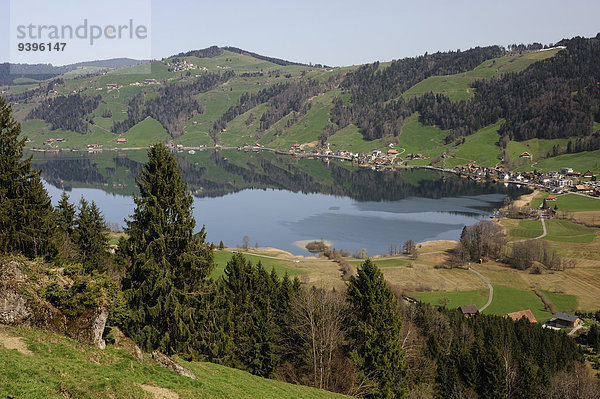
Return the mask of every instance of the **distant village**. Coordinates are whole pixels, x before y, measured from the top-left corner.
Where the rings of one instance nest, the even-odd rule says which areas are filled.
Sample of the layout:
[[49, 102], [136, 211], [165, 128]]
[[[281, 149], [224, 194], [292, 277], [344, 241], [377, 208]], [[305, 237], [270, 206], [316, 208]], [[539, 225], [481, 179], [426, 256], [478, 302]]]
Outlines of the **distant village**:
[[[328, 144], [316, 146], [310, 146], [306, 144], [291, 144], [287, 152], [264, 147], [263, 145], [256, 143], [235, 147], [213, 146], [186, 147], [170, 142], [171, 149], [178, 152], [187, 151], [193, 154], [196, 150], [219, 149], [235, 149], [248, 152], [269, 151], [294, 156], [300, 158], [309, 158], [329, 160], [333, 159], [354, 162], [360, 167], [368, 167], [374, 170], [409, 168], [420, 168], [436, 170], [455, 174], [475, 180], [502, 182], [508, 184], [517, 184], [534, 186], [552, 193], [546, 200], [551, 201], [556, 200], [556, 194], [561, 194], [567, 192], [576, 192], [600, 198], [600, 184], [591, 170], [577, 171], [570, 167], [566, 166], [556, 171], [542, 172], [538, 171], [518, 172], [509, 170], [502, 166], [490, 167], [469, 163], [451, 168], [446, 168], [423, 165], [408, 165], [408, 161], [428, 159], [422, 153], [409, 153], [404, 156], [404, 149], [398, 150], [391, 143], [386, 150], [374, 150], [368, 153], [357, 153], [344, 150], [332, 150]], [[50, 138], [43, 143], [53, 151], [59, 151], [57, 144], [65, 142], [65, 138]], [[87, 144], [87, 151], [92, 152], [99, 151], [103, 149], [101, 144]], [[128, 142], [127, 138], [117, 136], [115, 143], [119, 149]], [[532, 157], [525, 151], [521, 156], [523, 158]], [[222, 133], [226, 133], [228, 129], [222, 129]]]

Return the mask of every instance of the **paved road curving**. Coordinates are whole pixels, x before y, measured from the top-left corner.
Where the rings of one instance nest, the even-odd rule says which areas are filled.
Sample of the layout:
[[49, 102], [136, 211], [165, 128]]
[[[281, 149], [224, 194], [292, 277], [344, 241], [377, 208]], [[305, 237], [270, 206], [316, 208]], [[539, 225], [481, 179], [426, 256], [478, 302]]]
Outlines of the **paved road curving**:
[[487, 278], [480, 273], [469, 266], [468, 270], [472, 272], [482, 279], [487, 285], [489, 289], [489, 294], [487, 303], [480, 309], [478, 310], [481, 312], [487, 308], [491, 303], [493, 299], [494, 289], [492, 285]]

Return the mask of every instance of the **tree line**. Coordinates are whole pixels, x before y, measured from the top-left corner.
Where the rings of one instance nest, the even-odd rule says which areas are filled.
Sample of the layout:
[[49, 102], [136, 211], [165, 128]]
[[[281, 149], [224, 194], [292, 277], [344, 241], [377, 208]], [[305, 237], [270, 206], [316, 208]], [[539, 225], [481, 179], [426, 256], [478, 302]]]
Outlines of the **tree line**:
[[[429, 93], [407, 100], [398, 97], [410, 87], [429, 76], [459, 73], [472, 69], [484, 60], [503, 55], [506, 51], [499, 47], [475, 49], [462, 53], [441, 53], [393, 62], [391, 66], [383, 69], [377, 64], [366, 65], [347, 75], [341, 86], [351, 95], [351, 103], [345, 106], [341, 100], [335, 101], [331, 119], [341, 128], [351, 123], [359, 126], [364, 137], [371, 140], [388, 135], [398, 135], [407, 117], [415, 112], [420, 112], [420, 121], [424, 124], [452, 130], [446, 139], [447, 144], [505, 118], [505, 122], [498, 132], [507, 139], [520, 141], [535, 138], [549, 139], [571, 137], [589, 137], [593, 132], [593, 122], [600, 120], [600, 88], [598, 84], [600, 52], [600, 36], [588, 39], [578, 37], [557, 43], [565, 48], [552, 57], [533, 64], [522, 72], [505, 74], [500, 77], [478, 80], [471, 84], [475, 94], [467, 101], [452, 102], [445, 95]], [[594, 140], [578, 148], [593, 148]]]
[[45, 99], [36, 107], [29, 112], [26, 119], [41, 119], [50, 123], [52, 130], [62, 129], [74, 131], [85, 135], [89, 130], [90, 121], [88, 115], [96, 109], [102, 101], [100, 96], [83, 96], [77, 93], [66, 96], [62, 95], [52, 98]]
[[180, 137], [183, 133], [185, 123], [194, 115], [204, 113], [204, 107], [198, 103], [194, 96], [211, 90], [234, 77], [234, 72], [228, 71], [221, 74], [208, 73], [203, 74], [190, 84], [180, 85], [166, 85], [159, 88], [155, 97], [148, 99], [143, 91], [130, 99], [128, 103], [128, 118], [123, 121], [114, 121], [112, 131], [117, 134], [124, 133], [147, 117], [151, 117], [160, 122], [173, 138]]

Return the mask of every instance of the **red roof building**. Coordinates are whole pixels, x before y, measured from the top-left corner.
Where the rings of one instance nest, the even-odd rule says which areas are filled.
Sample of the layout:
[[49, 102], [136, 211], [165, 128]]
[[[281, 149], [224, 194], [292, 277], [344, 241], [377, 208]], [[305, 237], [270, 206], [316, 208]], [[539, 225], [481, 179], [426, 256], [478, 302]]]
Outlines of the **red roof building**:
[[537, 323], [537, 320], [530, 309], [519, 311], [517, 312], [509, 313], [503, 317], [507, 318], [511, 318], [514, 321], [518, 321], [524, 318], [528, 319], [529, 321], [533, 323]]

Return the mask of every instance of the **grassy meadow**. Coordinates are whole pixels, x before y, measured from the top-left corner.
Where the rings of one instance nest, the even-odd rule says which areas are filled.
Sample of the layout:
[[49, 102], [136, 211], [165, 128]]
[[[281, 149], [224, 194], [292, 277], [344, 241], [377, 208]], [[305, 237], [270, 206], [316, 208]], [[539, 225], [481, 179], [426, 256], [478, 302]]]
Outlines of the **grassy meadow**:
[[[144, 354], [144, 362], [139, 362], [128, 351], [109, 346], [104, 350], [80, 344], [69, 338], [24, 328], [0, 327], [0, 378], [0, 397], [41, 399], [70, 397], [81, 398], [227, 398], [325, 398], [342, 396], [321, 390], [257, 377], [243, 371], [205, 362], [188, 362], [178, 359], [180, 363], [196, 374], [197, 380], [181, 376], [157, 365], [148, 353]], [[19, 350], [6, 348], [7, 342], [18, 343]]]

